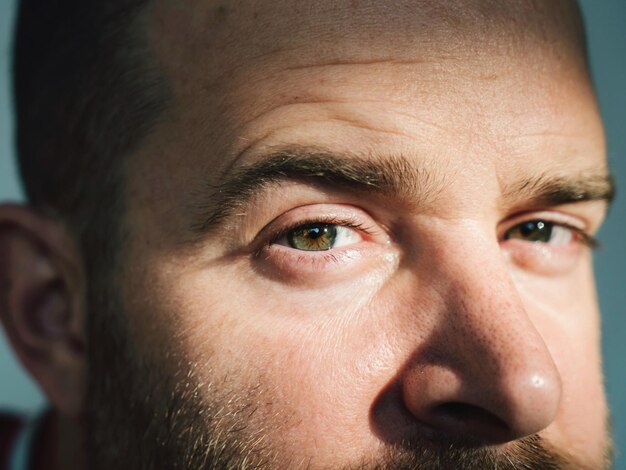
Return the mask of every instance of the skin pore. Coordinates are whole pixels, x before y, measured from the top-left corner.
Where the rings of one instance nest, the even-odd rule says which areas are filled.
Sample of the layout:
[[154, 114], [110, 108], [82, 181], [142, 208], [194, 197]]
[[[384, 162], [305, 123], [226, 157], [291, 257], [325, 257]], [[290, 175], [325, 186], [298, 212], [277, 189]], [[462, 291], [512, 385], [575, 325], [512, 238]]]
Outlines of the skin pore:
[[127, 163], [121, 241], [115, 265], [100, 272], [101, 282], [73, 289], [85, 296], [88, 314], [88, 388], [85, 411], [88, 468], [496, 468], [607, 468], [610, 444], [600, 356], [599, 319], [591, 262], [591, 246], [612, 194], [602, 128], [583, 52], [579, 19], [572, 1], [390, 1], [200, 1], [155, 0], [144, 17], [149, 43], [171, 89], [171, 104], [155, 129]]
[[[151, 43], [172, 87], [174, 103], [163, 123], [128, 165], [127, 234], [117, 286], [125, 318], [97, 331], [123, 331], [124, 342], [92, 334], [100, 351], [112, 344], [125, 353], [117, 366], [93, 363], [92, 409], [98, 410], [93, 449], [102, 465], [132, 451], [137, 465], [166, 462], [174, 467], [366, 468], [440, 468], [462, 461], [464, 468], [602, 468], [608, 440], [599, 353], [598, 318], [587, 237], [598, 231], [610, 192], [601, 125], [580, 47], [578, 25], [569, 2], [462, 3], [392, 2], [245, 3], [177, 2], [156, 2], [149, 19]], [[342, 243], [326, 251], [302, 251], [289, 245], [295, 229], [319, 229], [321, 223], [342, 229]], [[550, 224], [554, 233], [533, 243], [537, 225], [521, 227], [534, 221]], [[142, 431], [159, 446], [141, 449], [135, 436]], [[106, 380], [128, 385], [111, 398]]]

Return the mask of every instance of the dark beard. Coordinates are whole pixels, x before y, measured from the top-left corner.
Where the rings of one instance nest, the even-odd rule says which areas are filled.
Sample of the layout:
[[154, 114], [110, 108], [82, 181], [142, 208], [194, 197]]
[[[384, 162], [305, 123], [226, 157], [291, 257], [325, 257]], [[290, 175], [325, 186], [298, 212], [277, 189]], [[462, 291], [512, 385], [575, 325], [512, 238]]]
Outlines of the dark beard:
[[[132, 337], [122, 323], [123, 309], [113, 301], [114, 295], [100, 297], [100, 307], [107, 298], [107, 308], [91, 314], [89, 346], [90, 362], [87, 423], [88, 429], [87, 450], [90, 469], [169, 469], [187, 469], [300, 468], [315, 463], [282, 456], [273, 448], [263, 421], [252, 422], [251, 417], [259, 407], [260, 400], [254, 389], [229, 393], [225, 384], [198, 384], [193, 375], [167, 372], [166, 362], [170, 363], [170, 370], [187, 372], [195, 369], [181, 360], [177, 367], [172, 367], [172, 346], [165, 344], [158, 353], [163, 358], [148, 360], [132, 349]], [[507, 470], [532, 469], [536, 470], [581, 469], [586, 468], [549, 449], [539, 436], [531, 436], [516, 442], [505, 450], [493, 448], [472, 448], [453, 441], [427, 441], [418, 439], [401, 445], [389, 445], [381, 456], [346, 465], [344, 469], [490, 469]]]
[[[260, 442], [265, 430], [261, 427], [255, 432], [248, 429], [248, 418], [256, 410], [249, 402], [253, 394], [245, 394], [246, 400], [221, 393], [211, 384], [199, 385], [192, 375], [171, 373], [163, 366], [164, 361], [146, 359], [134, 350], [131, 336], [123, 322], [123, 311], [113, 292], [99, 296], [97, 312], [90, 311], [88, 351], [89, 359], [87, 410], [85, 421], [87, 431], [86, 448], [90, 470], [133, 469], [215, 469], [250, 468], [276, 468], [275, 455], [261, 444], [255, 446], [253, 442]], [[179, 367], [170, 368], [184, 371], [193, 370], [190, 365], [181, 363]], [[210, 404], [203, 401], [205, 396], [216, 397]], [[165, 346], [157, 353], [165, 355], [169, 348]], [[221, 405], [229, 401], [228, 410]]]
[[508, 450], [498, 450], [494, 448], [474, 448], [457, 443], [444, 441], [432, 442], [423, 441], [390, 448], [386, 451], [386, 456], [377, 461], [370, 461], [366, 460], [359, 464], [346, 466], [344, 470], [363, 469], [389, 470], [394, 469], [400, 470], [405, 469], [433, 470], [446, 469], [481, 470], [489, 469], [500, 470], [519, 470], [523, 469], [544, 470], [573, 469], [584, 470], [583, 465], [573, 465], [566, 456], [548, 450], [543, 441], [537, 434], [517, 441]]

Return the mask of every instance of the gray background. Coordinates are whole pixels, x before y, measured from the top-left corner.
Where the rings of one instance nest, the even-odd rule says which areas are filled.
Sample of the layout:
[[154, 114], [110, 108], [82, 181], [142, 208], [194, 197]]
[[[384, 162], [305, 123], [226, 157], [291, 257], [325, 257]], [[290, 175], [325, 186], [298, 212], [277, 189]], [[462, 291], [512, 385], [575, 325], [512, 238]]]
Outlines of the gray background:
[[[609, 218], [599, 236], [604, 248], [596, 255], [596, 268], [599, 294], [603, 315], [603, 323], [605, 366], [608, 396], [611, 404], [616, 447], [626, 453], [626, 374], [624, 367], [626, 352], [626, 227], [626, 199], [620, 191]], [[605, 121], [609, 145], [609, 159], [617, 180], [618, 188], [626, 190], [626, 0], [582, 0], [582, 5], [587, 23], [593, 72]], [[8, 76], [10, 54], [9, 49], [15, 6], [15, 0], [0, 0], [0, 200], [18, 200], [22, 197], [14, 164], [10, 88]], [[44, 404], [43, 398], [31, 380], [21, 370], [3, 338], [0, 334], [0, 408], [15, 408], [27, 410]], [[626, 456], [618, 456], [615, 469], [626, 470]]]

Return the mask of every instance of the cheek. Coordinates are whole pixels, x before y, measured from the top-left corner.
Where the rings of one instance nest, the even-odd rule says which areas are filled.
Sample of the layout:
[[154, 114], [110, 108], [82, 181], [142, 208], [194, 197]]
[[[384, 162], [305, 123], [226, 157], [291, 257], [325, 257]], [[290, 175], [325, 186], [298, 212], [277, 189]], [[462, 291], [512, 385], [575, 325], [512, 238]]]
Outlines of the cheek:
[[[183, 270], [178, 266], [159, 266], [133, 278], [134, 306], [132, 321], [143, 334], [135, 336], [139, 347], [165, 361], [177, 358], [172, 367], [186, 364], [186, 369], [177, 371], [182, 377], [191, 375], [200, 383], [212, 383], [224, 389], [222, 394], [205, 396], [206, 401], [222, 400], [228, 405], [228, 395], [245, 395], [242, 400], [259, 406], [249, 430], [264, 428], [273, 432], [270, 441], [286, 455], [315, 455], [316, 459], [361, 457], [364, 449], [375, 449], [377, 442], [371, 432], [372, 405], [433, 327], [428, 321], [438, 300], [419, 297], [425, 313], [417, 315], [415, 285], [399, 285], [398, 276], [389, 282], [395, 266], [370, 270], [367, 275], [315, 289], [294, 287], [261, 280], [255, 271], [235, 265], [227, 269], [202, 268]], [[554, 442], [580, 455], [600, 455], [604, 444], [604, 424], [605, 408], [601, 379], [598, 338], [589, 332], [599, 331], [590, 270], [580, 269], [570, 281], [537, 277], [516, 278], [516, 284], [533, 322], [544, 338], [563, 379], [563, 398], [556, 422], [545, 431]]]
[[606, 443], [607, 413], [603, 382], [599, 336], [600, 326], [592, 272], [590, 262], [582, 262], [581, 266], [566, 278], [517, 278], [517, 284], [532, 320], [548, 347], [561, 376], [563, 387], [560, 410], [554, 424], [545, 431], [548, 436], [575, 455], [586, 456], [593, 462], [601, 461]]
[[557, 424], [560, 428], [562, 437], [568, 449], [575, 455], [588, 456], [590, 460], [597, 462], [601, 460], [606, 445], [607, 419], [607, 412], [599, 356], [592, 351], [587, 357], [583, 357], [579, 350], [572, 348], [571, 355], [568, 361], [561, 362], [560, 366], [564, 379], [565, 385], [563, 390], [561, 412], [557, 419]]
[[395, 368], [392, 328], [383, 322], [385, 308], [376, 300], [387, 279], [388, 269], [375, 270], [352, 281], [317, 289], [296, 289], [269, 282], [260, 282], [257, 275], [235, 267], [232, 272], [216, 276], [209, 270], [180, 275], [172, 282], [167, 269], [146, 283], [156, 295], [150, 299], [150, 318], [143, 319], [163, 328], [158, 337], [149, 340], [148, 350], [163, 350], [163, 340], [172, 344], [173, 354], [195, 369], [180, 374], [191, 373], [202, 383], [228, 382], [231, 389], [251, 391], [247, 401], [261, 403], [258, 420], [267, 428], [277, 430], [273, 442], [286, 448], [286, 453], [297, 454], [316, 449], [321, 457], [336, 454], [337, 443], [367, 439], [370, 408]]
[[567, 335], [555, 349], [554, 359], [563, 381], [563, 387], [559, 412], [553, 425], [547, 429], [546, 436], [550, 437], [552, 442], [567, 450], [573, 455], [582, 457], [595, 463], [588, 468], [600, 468], [597, 463], [602, 461], [607, 442], [607, 407], [605, 399], [600, 357], [596, 343], [581, 335]]

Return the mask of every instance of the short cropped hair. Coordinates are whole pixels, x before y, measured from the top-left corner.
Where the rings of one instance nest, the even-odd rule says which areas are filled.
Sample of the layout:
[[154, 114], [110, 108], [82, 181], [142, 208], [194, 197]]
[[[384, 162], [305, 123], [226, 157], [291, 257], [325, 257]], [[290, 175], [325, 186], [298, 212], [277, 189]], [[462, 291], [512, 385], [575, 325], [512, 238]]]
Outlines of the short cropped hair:
[[18, 163], [26, 195], [31, 205], [64, 222], [82, 243], [87, 232], [105, 234], [120, 210], [124, 157], [133, 151], [154, 126], [166, 105], [167, 93], [163, 77], [153, 62], [147, 46], [146, 15], [150, 0], [20, 0], [14, 47], [13, 75]]
[[[151, 0], [20, 0], [14, 54], [14, 89], [17, 124], [17, 146], [19, 166], [26, 194], [31, 204], [64, 221], [75, 233], [83, 245], [90, 240], [101, 245], [110, 238], [110, 229], [117, 226], [115, 217], [123, 212], [124, 158], [140, 145], [143, 139], [154, 127], [167, 105], [168, 95], [166, 80], [156, 64], [147, 44], [147, 15]], [[579, 46], [586, 57], [586, 47], [580, 9], [576, 8], [574, 13]], [[95, 256], [102, 250], [102, 246], [83, 246], [84, 256]]]

